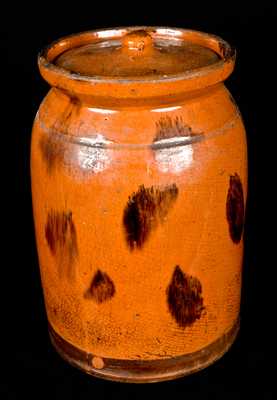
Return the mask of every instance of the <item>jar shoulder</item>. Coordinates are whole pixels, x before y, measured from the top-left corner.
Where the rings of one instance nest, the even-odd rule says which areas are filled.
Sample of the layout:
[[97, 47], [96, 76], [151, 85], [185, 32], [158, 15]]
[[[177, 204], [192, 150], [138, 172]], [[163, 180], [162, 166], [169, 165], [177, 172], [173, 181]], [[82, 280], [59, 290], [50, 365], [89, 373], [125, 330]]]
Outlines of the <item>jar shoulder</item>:
[[214, 87], [202, 91], [196, 95], [189, 95], [181, 102], [177, 104], [168, 104], [150, 107], [107, 109], [95, 107], [91, 104], [82, 103], [78, 98], [72, 97], [57, 89], [51, 89], [42, 102], [36, 117], [34, 129], [42, 130], [49, 133], [81, 138], [102, 137], [109, 141], [124, 144], [150, 144], [161, 140], [191, 136], [199, 134], [208, 135], [215, 131], [222, 129], [234, 120], [238, 120], [243, 126], [238, 108], [231, 94], [223, 84], [219, 84]]

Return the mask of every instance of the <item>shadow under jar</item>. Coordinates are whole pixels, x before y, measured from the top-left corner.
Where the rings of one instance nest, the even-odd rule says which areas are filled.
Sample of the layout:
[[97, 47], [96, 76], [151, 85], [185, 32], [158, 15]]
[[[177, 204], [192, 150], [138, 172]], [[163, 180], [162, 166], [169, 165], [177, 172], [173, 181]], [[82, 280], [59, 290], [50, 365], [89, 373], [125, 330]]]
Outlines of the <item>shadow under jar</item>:
[[33, 207], [40, 268], [51, 341], [63, 358], [88, 373], [106, 379], [130, 382], [150, 382], [173, 379], [206, 367], [224, 354], [235, 339], [239, 325], [244, 212], [247, 188], [247, 153], [244, 127], [236, 104], [223, 83], [234, 69], [235, 51], [223, 40], [213, 35], [189, 30], [153, 27], [134, 27], [87, 32], [66, 37], [47, 47], [39, 56], [39, 65], [42, 76], [52, 87], [41, 104], [33, 125], [31, 160]]

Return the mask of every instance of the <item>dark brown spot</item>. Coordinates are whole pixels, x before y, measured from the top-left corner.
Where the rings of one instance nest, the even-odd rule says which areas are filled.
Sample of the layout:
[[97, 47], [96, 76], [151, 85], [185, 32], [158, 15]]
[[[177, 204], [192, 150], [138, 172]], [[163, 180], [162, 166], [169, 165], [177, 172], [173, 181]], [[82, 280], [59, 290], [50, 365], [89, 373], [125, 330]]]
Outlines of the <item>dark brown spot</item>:
[[204, 308], [203, 304], [202, 291], [202, 287], [200, 281], [196, 278], [188, 275], [183, 272], [179, 266], [176, 266], [175, 270], [172, 277], [171, 281], [166, 291], [167, 295], [167, 299], [169, 310], [172, 315], [180, 326], [184, 328], [191, 325], [198, 319], [200, 319], [202, 312]]
[[156, 134], [153, 141], [154, 142], [175, 137], [181, 137], [194, 136], [195, 134], [192, 130], [192, 128], [186, 124], [184, 122], [182, 117], [176, 116], [173, 120], [171, 117], [167, 116], [162, 116], [156, 123]]
[[72, 104], [73, 104], [78, 107], [82, 106], [81, 105], [81, 103], [80, 100], [77, 98], [79, 97], [73, 96], [71, 96], [70, 100]]
[[84, 297], [88, 299], [93, 299], [94, 301], [98, 303], [102, 303], [110, 299], [114, 296], [115, 292], [115, 287], [113, 282], [109, 276], [104, 272], [98, 270], [95, 274], [93, 278], [89, 289], [85, 292]]
[[68, 100], [68, 102], [64, 109], [61, 113], [59, 117], [51, 127], [52, 132], [57, 132], [61, 133], [65, 135], [70, 134], [70, 133], [72, 126], [72, 121], [77, 117], [78, 117], [82, 106], [80, 101], [77, 97], [67, 94]]
[[67, 123], [73, 114], [74, 113], [76, 117], [78, 115], [80, 110], [81, 104], [78, 98], [74, 96], [70, 96], [72, 97], [69, 97], [69, 104], [63, 116], [62, 125], [63, 123], [63, 125]]
[[77, 235], [73, 220], [71, 211], [65, 212], [59, 212], [51, 210], [48, 214], [45, 229], [45, 236], [49, 247], [52, 254], [57, 257], [60, 275], [66, 274], [69, 278], [72, 278], [73, 274], [72, 266], [74, 262], [78, 255], [77, 239]]
[[39, 147], [41, 151], [42, 157], [46, 164], [48, 173], [51, 173], [61, 162], [65, 163], [65, 155], [69, 153], [69, 149], [66, 142], [71, 141], [62, 137], [70, 132], [72, 121], [72, 116], [74, 112], [74, 118], [77, 116], [81, 108], [81, 104], [80, 100], [76, 97], [70, 96], [63, 90], [64, 94], [68, 97], [68, 102], [64, 110], [51, 126], [47, 128], [50, 132], [42, 135], [39, 141]]
[[225, 61], [232, 61], [235, 57], [235, 51], [234, 47], [230, 46], [225, 42], [221, 41], [219, 41], [219, 49], [220, 53]]
[[234, 243], [238, 244], [240, 241], [242, 236], [244, 221], [244, 202], [243, 189], [241, 181], [237, 173], [230, 176], [229, 186], [226, 205], [226, 211], [229, 228], [230, 235]]
[[178, 188], [176, 184], [172, 184], [164, 187], [163, 189], [154, 187], [146, 188], [142, 185], [140, 186], [138, 191], [130, 196], [126, 207], [124, 211], [123, 219], [123, 223], [125, 230], [126, 240], [130, 249], [141, 248], [149, 237], [150, 233], [157, 225], [163, 221], [173, 204], [176, 200], [178, 195]]
[[40, 140], [39, 144], [42, 156], [43, 159], [46, 164], [47, 170], [49, 174], [52, 173], [58, 164], [58, 163], [64, 159], [65, 147], [63, 143], [59, 140], [54, 140], [49, 136], [51, 135], [43, 135], [40, 139]]

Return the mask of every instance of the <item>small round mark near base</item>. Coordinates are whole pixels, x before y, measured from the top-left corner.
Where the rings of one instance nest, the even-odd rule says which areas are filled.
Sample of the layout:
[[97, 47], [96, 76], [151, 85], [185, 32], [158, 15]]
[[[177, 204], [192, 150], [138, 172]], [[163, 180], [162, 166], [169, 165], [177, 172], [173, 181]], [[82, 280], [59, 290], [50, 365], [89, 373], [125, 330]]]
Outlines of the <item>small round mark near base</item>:
[[104, 362], [102, 358], [100, 357], [95, 356], [95, 357], [92, 358], [92, 366], [97, 369], [103, 369], [104, 367]]

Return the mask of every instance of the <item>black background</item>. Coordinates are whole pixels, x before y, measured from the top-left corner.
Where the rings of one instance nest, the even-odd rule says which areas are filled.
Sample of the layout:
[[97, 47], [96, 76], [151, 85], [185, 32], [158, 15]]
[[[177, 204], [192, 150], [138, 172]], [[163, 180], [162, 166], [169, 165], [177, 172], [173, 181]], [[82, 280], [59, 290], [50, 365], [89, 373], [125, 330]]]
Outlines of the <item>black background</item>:
[[[189, 395], [199, 398], [204, 395], [210, 398], [239, 398], [259, 393], [259, 398], [272, 399], [274, 391], [273, 379], [274, 327], [276, 316], [274, 301], [274, 258], [268, 255], [271, 234], [268, 230], [272, 224], [273, 212], [270, 203], [274, 198], [272, 186], [276, 186], [274, 179], [274, 120], [274, 68], [276, 8], [264, 1], [256, 5], [240, 2], [183, 2], [145, 3], [134, 1], [123, 6], [119, 2], [98, 4], [91, 2], [15, 4], [11, 3], [1, 8], [0, 21], [1, 71], [1, 157], [4, 164], [2, 168], [1, 197], [7, 202], [2, 209], [1, 221], [7, 221], [2, 242], [1, 317], [1, 362], [0, 391], [1, 399], [18, 399], [27, 396], [67, 399], [108, 398], [120, 397], [136, 399], [143, 396], [185, 398]], [[175, 26], [205, 31], [219, 35], [235, 46], [238, 52], [236, 70], [226, 83], [237, 102], [243, 116], [247, 131], [249, 158], [249, 192], [245, 236], [245, 251], [240, 334], [230, 351], [219, 361], [207, 369], [191, 376], [171, 382], [147, 385], [122, 384], [98, 380], [81, 373], [62, 361], [52, 348], [49, 342], [34, 238], [30, 190], [29, 163], [29, 151], [32, 122], [41, 101], [49, 88], [40, 76], [36, 64], [37, 52], [44, 46], [61, 36], [80, 31], [99, 28], [128, 25], [146, 25]]]

